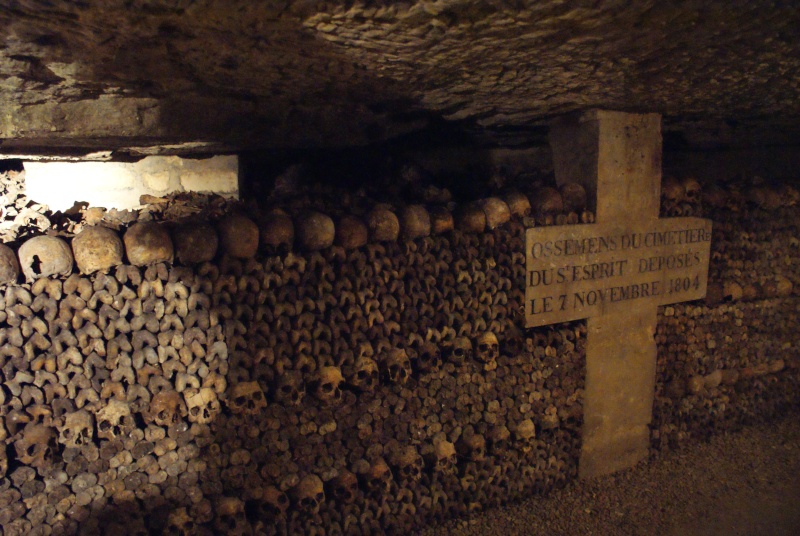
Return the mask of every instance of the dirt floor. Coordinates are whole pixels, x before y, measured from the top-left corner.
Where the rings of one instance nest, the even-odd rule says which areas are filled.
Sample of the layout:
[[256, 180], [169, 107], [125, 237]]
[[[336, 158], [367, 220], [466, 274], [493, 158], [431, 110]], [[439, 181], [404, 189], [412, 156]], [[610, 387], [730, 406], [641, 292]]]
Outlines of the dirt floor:
[[800, 418], [793, 416], [780, 422], [745, 429], [738, 432], [716, 436], [706, 443], [688, 446], [677, 452], [664, 453], [625, 472], [588, 481], [577, 481], [543, 498], [533, 498], [525, 502], [486, 512], [426, 530], [423, 535], [593, 535], [736, 536], [800, 536]]

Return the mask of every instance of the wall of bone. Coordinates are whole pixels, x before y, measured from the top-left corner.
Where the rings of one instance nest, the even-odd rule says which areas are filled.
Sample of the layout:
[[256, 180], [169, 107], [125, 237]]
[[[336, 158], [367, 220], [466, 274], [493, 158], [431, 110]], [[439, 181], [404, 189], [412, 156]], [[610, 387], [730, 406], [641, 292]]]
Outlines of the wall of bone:
[[[202, 230], [203, 242], [165, 224], [124, 225], [105, 239], [118, 246], [82, 250], [70, 241], [78, 269], [56, 265], [54, 274], [21, 284], [16, 278], [4, 287], [0, 349], [3, 400], [0, 459], [0, 522], [5, 534], [214, 534], [332, 534], [407, 533], [419, 526], [551, 489], [575, 476], [580, 443], [586, 324], [578, 322], [525, 331], [519, 323], [524, 280], [523, 227], [593, 220], [591, 213], [569, 196], [547, 189], [529, 193], [533, 215], [518, 196], [505, 198], [505, 206], [486, 201], [456, 210], [380, 207], [333, 220], [316, 213], [292, 213], [294, 239], [285, 232], [286, 214], [219, 218], [215, 227], [189, 224]], [[742, 188], [713, 189], [702, 199], [696, 182], [668, 180], [661, 215], [705, 215], [715, 220], [709, 301], [661, 308], [658, 332], [659, 362], [652, 448], [671, 448], [713, 432], [772, 417], [798, 405], [798, 371], [791, 325], [796, 316], [795, 205], [783, 191], [776, 202], [773, 189], [741, 193]], [[145, 227], [156, 236], [143, 253], [127, 232]]]

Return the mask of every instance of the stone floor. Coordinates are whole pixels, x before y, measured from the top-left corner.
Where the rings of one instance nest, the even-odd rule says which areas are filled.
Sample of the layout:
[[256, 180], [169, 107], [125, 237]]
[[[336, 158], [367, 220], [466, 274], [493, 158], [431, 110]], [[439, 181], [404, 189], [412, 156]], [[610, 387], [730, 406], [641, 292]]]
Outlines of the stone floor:
[[717, 436], [707, 443], [688, 446], [677, 452], [664, 453], [628, 471], [593, 480], [576, 482], [544, 498], [533, 498], [528, 501], [483, 513], [424, 531], [423, 535], [581, 535], [748, 536], [752, 535], [787, 536], [800, 534], [800, 419], [793, 415], [780, 422], [747, 428], [741, 431]]

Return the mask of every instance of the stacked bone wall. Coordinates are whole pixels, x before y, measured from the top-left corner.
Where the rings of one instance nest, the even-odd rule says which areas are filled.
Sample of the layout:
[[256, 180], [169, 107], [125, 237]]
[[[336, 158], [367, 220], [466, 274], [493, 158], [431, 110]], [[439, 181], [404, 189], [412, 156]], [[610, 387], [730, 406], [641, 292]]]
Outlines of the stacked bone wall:
[[660, 307], [656, 338], [658, 345], [657, 381], [652, 430], [652, 444], [655, 449], [673, 448], [705, 438], [713, 434], [796, 412], [800, 401], [800, 367], [797, 330], [800, 301], [800, 270], [798, 266], [798, 219], [797, 192], [789, 186], [760, 184], [743, 181], [734, 182], [722, 187], [706, 188], [702, 208], [704, 217], [713, 220], [708, 298], [703, 301]]
[[[49, 278], [3, 289], [0, 352], [4, 457], [0, 459], [0, 522], [5, 534], [290, 533], [406, 533], [421, 525], [548, 490], [575, 476], [580, 445], [586, 328], [583, 321], [522, 331], [520, 311], [524, 286], [523, 221], [515, 219], [495, 230], [478, 233], [451, 232], [413, 240], [234, 260], [226, 258], [192, 267], [159, 264], [145, 268], [123, 265], [102, 274]], [[798, 372], [793, 334], [797, 311], [795, 205], [783, 202], [775, 209], [747, 203], [737, 189], [728, 189], [722, 205], [700, 204], [699, 198], [666, 200], [662, 216], [705, 214], [715, 221], [709, 300], [661, 308], [657, 336], [659, 358], [652, 444], [657, 449], [680, 445], [713, 432], [772, 417], [798, 405]], [[479, 360], [481, 335], [488, 330], [496, 334], [501, 345], [496, 363]], [[578, 222], [575, 214], [537, 217], [538, 224]]]
[[[144, 269], [124, 264], [102, 274], [43, 279], [32, 285], [9, 285], [3, 293], [2, 364], [7, 465], [0, 494], [0, 522], [7, 534], [136, 533], [191, 529], [213, 533], [338, 533], [407, 532], [426, 523], [549, 489], [575, 475], [579, 445], [585, 323], [574, 323], [521, 335], [517, 327], [524, 279], [523, 226], [515, 220], [500, 229], [480, 234], [453, 233], [414, 240], [374, 244], [348, 251], [335, 247], [318, 252], [205, 263], [193, 269], [161, 263]], [[338, 366], [346, 378], [340, 401], [325, 402], [317, 372], [324, 366]], [[502, 345], [495, 364], [479, 361], [478, 337], [493, 330]], [[379, 366], [375, 389], [364, 387], [356, 362], [360, 356], [372, 356]], [[397, 348], [406, 350], [411, 369], [385, 357]]]

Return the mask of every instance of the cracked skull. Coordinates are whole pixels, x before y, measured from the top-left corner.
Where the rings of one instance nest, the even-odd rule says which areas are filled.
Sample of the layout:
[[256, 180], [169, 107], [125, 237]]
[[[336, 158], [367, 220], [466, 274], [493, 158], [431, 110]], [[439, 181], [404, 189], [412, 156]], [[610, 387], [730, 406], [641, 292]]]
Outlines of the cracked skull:
[[149, 405], [148, 411], [144, 412], [143, 417], [148, 424], [153, 422], [160, 426], [170, 426], [179, 422], [182, 416], [186, 415], [186, 406], [180, 394], [175, 391], [166, 389], [153, 396]]
[[342, 392], [341, 388], [344, 381], [341, 371], [339, 367], [331, 366], [321, 367], [318, 373], [317, 385], [315, 391], [315, 396], [322, 402], [328, 405], [335, 405], [340, 403], [342, 399]]
[[371, 464], [365, 476], [365, 486], [369, 494], [374, 497], [381, 497], [388, 493], [391, 487], [392, 475], [390, 468], [383, 458], [376, 458]]
[[37, 236], [26, 241], [18, 250], [21, 269], [26, 278], [30, 282], [43, 277], [56, 276], [67, 276], [72, 272], [73, 264], [73, 257], [71, 248], [64, 240], [51, 236]]
[[266, 486], [263, 491], [260, 506], [261, 512], [267, 514], [265, 519], [282, 518], [285, 516], [289, 506], [289, 500], [286, 494], [273, 486]]
[[433, 468], [435, 472], [446, 474], [451, 474], [455, 473], [457, 466], [457, 455], [455, 445], [451, 442], [446, 440], [442, 440], [434, 444], [434, 461]]
[[330, 489], [333, 497], [339, 502], [347, 504], [354, 502], [357, 497], [358, 491], [358, 480], [355, 474], [348, 470], [342, 468], [337, 476], [330, 481]]
[[457, 366], [462, 366], [469, 360], [472, 358], [473, 348], [471, 341], [466, 337], [457, 337], [453, 342], [449, 352], [449, 360]]
[[535, 425], [531, 419], [525, 419], [519, 423], [515, 431], [515, 440], [518, 448], [521, 452], [526, 453], [530, 452], [533, 448], [536, 435]]
[[291, 495], [296, 508], [300, 511], [307, 514], [316, 514], [325, 498], [322, 480], [317, 475], [309, 474], [303, 477], [299, 482], [291, 491]]
[[348, 385], [362, 392], [372, 392], [378, 384], [379, 378], [378, 365], [374, 360], [368, 357], [359, 357], [353, 366], [346, 369], [346, 381]]
[[14, 443], [17, 458], [20, 462], [33, 468], [42, 469], [49, 467], [52, 463], [55, 450], [55, 433], [52, 428], [39, 424], [28, 423], [22, 431], [22, 437]]
[[111, 399], [105, 407], [98, 411], [97, 416], [97, 434], [99, 438], [110, 440], [126, 437], [135, 427], [135, 423], [128, 403], [117, 399]]
[[456, 449], [458, 454], [461, 458], [477, 462], [485, 460], [486, 445], [484, 437], [480, 434], [473, 434], [466, 436], [462, 436], [456, 444]]
[[233, 414], [238, 414], [255, 415], [267, 408], [267, 404], [266, 399], [260, 386], [256, 381], [237, 383], [231, 387], [228, 399], [228, 407]]
[[438, 346], [432, 342], [427, 341], [420, 345], [417, 355], [417, 363], [418, 369], [422, 372], [434, 372], [438, 370], [442, 364], [441, 353]]
[[216, 514], [214, 525], [219, 534], [238, 535], [249, 534], [248, 525], [245, 514], [245, 505], [243, 501], [236, 497], [222, 497], [217, 500], [215, 507]]
[[398, 480], [405, 482], [413, 482], [417, 481], [421, 478], [423, 466], [423, 461], [416, 448], [410, 444], [405, 446], [396, 448], [391, 454], [390, 461], [395, 470]]
[[80, 410], [75, 412], [66, 414], [64, 424], [58, 427], [59, 435], [58, 441], [67, 447], [74, 448], [79, 448], [91, 442], [94, 435], [94, 418], [87, 410]]
[[404, 349], [389, 349], [382, 362], [382, 374], [386, 382], [398, 385], [404, 385], [410, 376], [411, 372], [411, 368], [410, 361]]
[[490, 366], [496, 363], [496, 361], [499, 355], [499, 343], [497, 338], [494, 333], [488, 331], [481, 334], [476, 340], [477, 346], [476, 357], [486, 365]]
[[197, 390], [193, 389], [184, 391], [184, 396], [187, 408], [188, 417], [191, 422], [201, 424], [206, 424], [212, 421], [221, 410], [221, 406], [217, 395], [215, 391], [208, 387], [204, 387]]
[[275, 400], [285, 406], [297, 406], [301, 404], [306, 392], [305, 386], [301, 372], [290, 370], [283, 373], [277, 380], [274, 392]]

